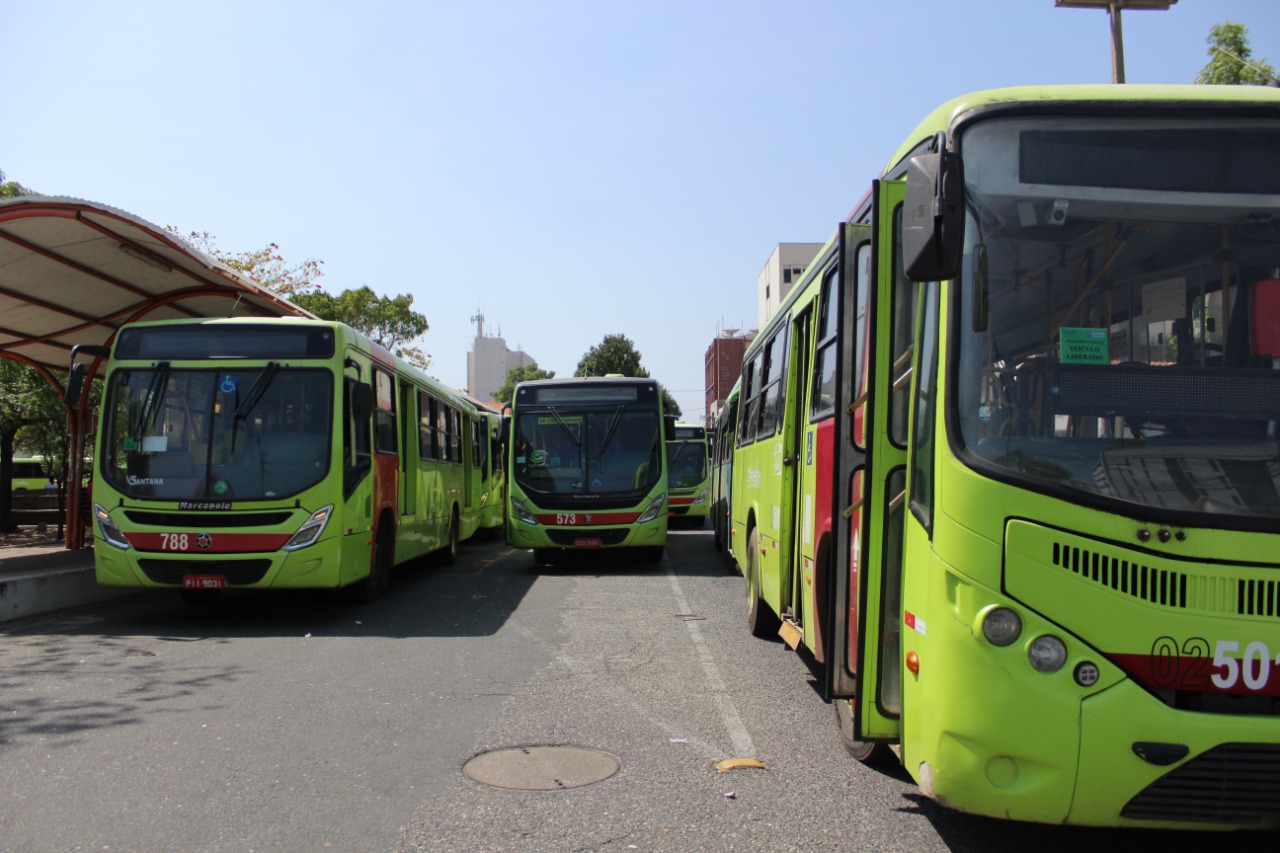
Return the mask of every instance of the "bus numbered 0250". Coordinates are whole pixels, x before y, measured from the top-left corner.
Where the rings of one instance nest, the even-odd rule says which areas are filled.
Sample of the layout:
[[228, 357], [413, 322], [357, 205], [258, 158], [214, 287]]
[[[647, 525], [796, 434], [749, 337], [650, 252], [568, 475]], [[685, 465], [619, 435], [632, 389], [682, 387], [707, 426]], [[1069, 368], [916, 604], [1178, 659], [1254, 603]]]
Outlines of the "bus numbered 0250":
[[479, 416], [470, 403], [349, 327], [321, 320], [241, 319], [140, 322], [120, 329], [110, 350], [95, 455], [92, 500], [96, 578], [104, 586], [175, 588], [191, 601], [202, 601], [224, 589], [344, 588], [357, 600], [370, 600], [386, 588], [394, 565], [428, 554], [447, 564], [480, 524], [501, 525], [500, 513], [484, 516], [481, 501], [502, 466], [484, 462], [494, 454], [494, 422]]
[[665, 418], [661, 388], [653, 379], [612, 377], [535, 380], [518, 384], [503, 428], [508, 449], [507, 542], [516, 548], [531, 549], [539, 566], [573, 551], [626, 549], [648, 563], [661, 561], [668, 532], [666, 440], [674, 436], [674, 418]]
[[967, 813], [1055, 824], [1211, 829], [1274, 828], [1280, 821], [1280, 160], [1280, 91], [1261, 86], [1125, 86], [1019, 88], [975, 93], [941, 105], [908, 138], [745, 355], [732, 464], [730, 548], [746, 578], [748, 627], [807, 649], [822, 666], [845, 746], [861, 761], [898, 760], [929, 797]]

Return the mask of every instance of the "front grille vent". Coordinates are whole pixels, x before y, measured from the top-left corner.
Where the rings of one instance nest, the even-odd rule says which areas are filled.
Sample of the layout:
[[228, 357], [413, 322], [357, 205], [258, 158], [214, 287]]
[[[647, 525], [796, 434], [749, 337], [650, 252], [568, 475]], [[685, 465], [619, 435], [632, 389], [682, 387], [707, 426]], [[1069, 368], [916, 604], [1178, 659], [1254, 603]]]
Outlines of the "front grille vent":
[[1123, 816], [1131, 819], [1251, 825], [1274, 818], [1280, 811], [1280, 744], [1234, 743], [1220, 745], [1186, 762], [1154, 782], [1128, 802], [1122, 811]]
[[152, 582], [168, 584], [181, 584], [185, 575], [223, 576], [227, 584], [231, 586], [252, 584], [260, 581], [271, 567], [271, 559], [238, 560], [234, 559], [203, 559], [195, 561], [145, 558], [138, 561], [138, 565]]
[[127, 510], [124, 515], [133, 523], [155, 526], [160, 526], [178, 530], [236, 528], [256, 526], [273, 526], [283, 524], [291, 518], [293, 512], [285, 511], [258, 513], [214, 513], [160, 512], [136, 510]]
[[1150, 603], [1178, 609], [1192, 609], [1204, 612], [1267, 618], [1280, 618], [1280, 579], [1235, 577], [1227, 573], [1240, 569], [1225, 568], [1219, 572], [1172, 569], [1109, 555], [1101, 552], [1063, 543], [1054, 543], [1052, 547], [1052, 564], [1072, 572], [1082, 578]]
[[1141, 564], [1081, 548], [1054, 543], [1052, 563], [1115, 590], [1152, 603], [1179, 608], [1187, 608], [1187, 577], [1184, 573]]

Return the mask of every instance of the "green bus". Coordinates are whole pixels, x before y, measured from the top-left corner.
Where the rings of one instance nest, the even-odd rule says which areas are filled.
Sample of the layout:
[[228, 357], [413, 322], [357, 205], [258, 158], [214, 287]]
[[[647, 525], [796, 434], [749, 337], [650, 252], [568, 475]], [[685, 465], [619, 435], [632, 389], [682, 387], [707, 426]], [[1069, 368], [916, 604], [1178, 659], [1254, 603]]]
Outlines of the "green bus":
[[51, 479], [46, 470], [44, 457], [37, 455], [32, 456], [13, 456], [12, 461], [12, 467], [11, 490], [15, 492], [53, 489], [57, 489], [57, 484]]
[[[713, 414], [710, 431], [711, 477], [711, 502], [710, 513], [713, 529], [713, 543], [716, 550], [724, 552], [726, 557], [731, 557], [730, 550], [727, 546], [730, 536], [730, 498], [732, 478], [732, 463], [736, 442], [736, 432], [741, 384], [740, 377], [727, 395], [721, 408]], [[736, 562], [730, 561], [736, 569]]]
[[452, 563], [460, 541], [478, 528], [481, 489], [471, 488], [477, 415], [473, 405], [353, 329], [337, 323], [309, 319], [236, 319], [141, 322], [121, 328], [109, 351], [91, 497], [96, 577], [101, 585], [177, 589], [190, 600], [203, 601], [224, 589], [345, 588], [355, 599], [370, 600], [386, 589], [393, 566], [424, 555]]
[[758, 634], [775, 633], [820, 661], [845, 746], [861, 761], [899, 761], [925, 795], [965, 813], [1056, 824], [1207, 829], [1274, 828], [1280, 819], [1280, 232], [1280, 92], [1265, 87], [1124, 85], [1015, 88], [969, 94], [937, 107], [908, 137], [745, 355], [733, 467], [731, 548], [746, 577], [748, 625]]
[[503, 535], [505, 520], [505, 476], [501, 440], [501, 415], [478, 402], [467, 398], [475, 407], [475, 413], [472, 419], [472, 450], [471, 487], [475, 492], [476, 518], [476, 533], [489, 538], [498, 538]]
[[649, 563], [662, 560], [668, 529], [665, 438], [671, 437], [674, 420], [665, 418], [661, 388], [653, 379], [614, 377], [533, 380], [516, 385], [506, 427], [508, 487], [506, 528], [509, 545], [530, 550], [539, 566], [573, 551], [628, 549]]
[[674, 427], [674, 438], [666, 443], [668, 478], [668, 508], [669, 524], [686, 523], [690, 526], [703, 527], [709, 514], [710, 496], [709, 446], [706, 428], [701, 425], [677, 422]]

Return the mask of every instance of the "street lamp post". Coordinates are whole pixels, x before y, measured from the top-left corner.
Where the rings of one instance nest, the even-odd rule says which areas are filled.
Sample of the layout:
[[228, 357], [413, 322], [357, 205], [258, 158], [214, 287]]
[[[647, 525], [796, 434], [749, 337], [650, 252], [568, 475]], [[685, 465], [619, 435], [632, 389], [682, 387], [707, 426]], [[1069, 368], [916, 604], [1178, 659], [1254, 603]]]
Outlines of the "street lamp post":
[[1103, 8], [1108, 10], [1111, 28], [1111, 48], [1112, 82], [1121, 84], [1125, 82], [1121, 9], [1167, 10], [1179, 0], [1054, 0], [1056, 8]]

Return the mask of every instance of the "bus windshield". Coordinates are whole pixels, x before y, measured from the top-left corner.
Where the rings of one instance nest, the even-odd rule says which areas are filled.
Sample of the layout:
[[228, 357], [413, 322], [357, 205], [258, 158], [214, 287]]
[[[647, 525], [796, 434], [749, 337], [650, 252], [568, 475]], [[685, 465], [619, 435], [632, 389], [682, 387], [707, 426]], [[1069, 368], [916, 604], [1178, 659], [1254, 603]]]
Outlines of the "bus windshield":
[[960, 137], [967, 191], [965, 250], [953, 330], [959, 357], [953, 389], [961, 440], [970, 464], [993, 475], [1121, 510], [1214, 514], [1254, 519], [1280, 520], [1280, 467], [1276, 426], [1280, 418], [1280, 162], [1280, 127], [1273, 121], [1062, 117], [1004, 118], [976, 123]]
[[654, 407], [639, 408], [622, 403], [603, 402], [594, 404], [532, 405], [522, 408], [513, 420], [514, 476], [518, 484], [530, 494], [575, 494], [614, 495], [645, 494], [652, 488], [661, 474], [662, 425]]
[[707, 479], [707, 450], [705, 441], [681, 439], [677, 431], [677, 439], [667, 443], [668, 461], [668, 483], [673, 488], [690, 488], [698, 486]]
[[104, 403], [101, 475], [122, 494], [138, 499], [188, 501], [268, 500], [295, 494], [321, 481], [329, 470], [333, 375], [326, 370], [287, 368], [274, 361], [263, 366], [208, 369], [176, 368], [162, 361], [152, 368], [122, 368], [113, 373]]

